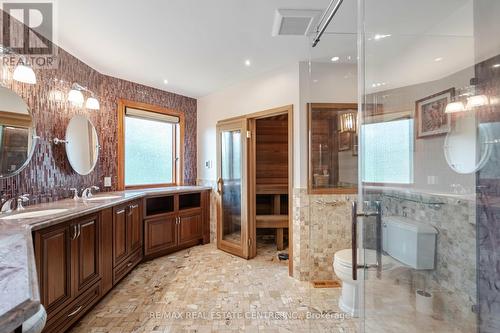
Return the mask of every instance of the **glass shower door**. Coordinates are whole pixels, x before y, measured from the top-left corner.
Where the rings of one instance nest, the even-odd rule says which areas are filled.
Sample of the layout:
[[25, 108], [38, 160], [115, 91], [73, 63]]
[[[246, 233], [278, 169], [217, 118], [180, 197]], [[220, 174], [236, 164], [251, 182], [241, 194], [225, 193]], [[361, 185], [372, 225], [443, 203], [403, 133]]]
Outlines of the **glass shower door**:
[[246, 136], [246, 119], [238, 120], [220, 123], [217, 126], [218, 172], [217, 191], [219, 195], [217, 237], [217, 242], [218, 248], [225, 251], [239, 256], [244, 258], [248, 258], [248, 240], [249, 234], [248, 227], [246, 198], [247, 180], [246, 155], [247, 157]]
[[375, 213], [380, 208], [381, 218], [369, 217], [358, 219], [359, 241], [358, 247], [362, 285], [361, 314], [364, 332], [498, 332], [500, 328], [498, 317], [498, 289], [491, 287], [493, 280], [498, 281], [497, 257], [499, 244], [490, 228], [495, 224], [498, 211], [492, 203], [497, 197], [500, 165], [498, 157], [500, 131], [498, 102], [500, 62], [498, 37], [500, 6], [496, 1], [448, 0], [444, 1], [376, 0], [360, 0], [359, 30], [360, 127], [360, 196], [358, 200], [363, 211]]

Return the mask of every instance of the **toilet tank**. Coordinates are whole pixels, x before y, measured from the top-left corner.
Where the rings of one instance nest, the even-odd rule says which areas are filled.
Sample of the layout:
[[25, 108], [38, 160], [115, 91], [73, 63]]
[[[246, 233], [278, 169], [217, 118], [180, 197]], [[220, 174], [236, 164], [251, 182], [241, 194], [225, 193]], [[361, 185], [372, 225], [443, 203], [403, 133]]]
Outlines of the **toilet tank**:
[[434, 269], [435, 265], [435, 254], [437, 230], [434, 227], [426, 225], [404, 217], [389, 216], [385, 216], [382, 221], [383, 229], [383, 249], [387, 254], [406, 265], [416, 269], [423, 270]]

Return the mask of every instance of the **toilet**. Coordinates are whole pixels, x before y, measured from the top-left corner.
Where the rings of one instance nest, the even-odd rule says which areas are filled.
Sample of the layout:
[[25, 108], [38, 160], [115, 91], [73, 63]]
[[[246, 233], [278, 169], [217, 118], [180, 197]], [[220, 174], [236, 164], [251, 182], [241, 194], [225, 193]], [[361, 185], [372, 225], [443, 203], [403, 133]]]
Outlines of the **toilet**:
[[[434, 269], [435, 263], [435, 249], [437, 230], [431, 226], [425, 225], [404, 217], [389, 216], [383, 218], [383, 226], [382, 235], [384, 255], [382, 257], [382, 271], [387, 271], [398, 266], [406, 266], [410, 268], [418, 270], [423, 269], [427, 270]], [[339, 306], [342, 311], [349, 314], [354, 317], [358, 317], [360, 310], [360, 290], [359, 286], [364, 277], [363, 273], [363, 269], [358, 269], [358, 280], [352, 280], [352, 248], [337, 251], [334, 256], [333, 265], [334, 271], [337, 276], [342, 282], [342, 292], [339, 302]], [[365, 249], [358, 251], [358, 263], [364, 263], [368, 265], [376, 264], [376, 250]]]

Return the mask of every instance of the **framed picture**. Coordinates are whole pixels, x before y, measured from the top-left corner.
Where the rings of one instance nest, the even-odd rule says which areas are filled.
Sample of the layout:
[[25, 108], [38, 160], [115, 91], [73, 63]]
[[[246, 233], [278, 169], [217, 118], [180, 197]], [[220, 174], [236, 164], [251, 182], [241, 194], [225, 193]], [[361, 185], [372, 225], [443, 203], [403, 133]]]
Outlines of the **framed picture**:
[[354, 156], [358, 156], [358, 134], [356, 133], [355, 132], [352, 136], [352, 155]]
[[451, 127], [451, 115], [444, 112], [447, 105], [451, 100], [455, 92], [454, 88], [452, 88], [420, 100], [416, 101], [415, 117], [416, 137], [421, 138], [443, 135], [449, 132]]
[[341, 132], [343, 133], [339, 133], [339, 146], [338, 151], [346, 151], [351, 149], [351, 133], [349, 132]]

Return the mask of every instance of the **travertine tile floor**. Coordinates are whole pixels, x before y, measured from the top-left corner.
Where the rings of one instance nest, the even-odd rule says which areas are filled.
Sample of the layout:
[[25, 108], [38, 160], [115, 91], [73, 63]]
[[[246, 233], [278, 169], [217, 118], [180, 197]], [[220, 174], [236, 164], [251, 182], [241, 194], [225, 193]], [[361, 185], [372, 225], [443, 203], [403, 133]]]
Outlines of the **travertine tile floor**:
[[313, 289], [308, 282], [301, 282], [289, 277], [287, 262], [279, 262], [276, 255], [275, 244], [268, 242], [260, 242], [258, 250], [259, 255], [255, 259], [247, 261], [218, 250], [211, 244], [185, 250], [141, 264], [118, 285], [89, 313], [73, 328], [72, 333], [89, 332], [259, 332], [336, 332], [351, 333], [356, 332], [356, 321], [342, 313], [337, 304], [341, 289]]
[[[354, 333], [359, 331], [360, 321], [343, 314], [337, 307], [341, 289], [315, 289], [307, 282], [301, 282], [288, 276], [288, 262], [279, 262], [274, 242], [263, 239], [259, 244], [258, 255], [255, 259], [247, 261], [216, 249], [215, 245], [198, 246], [141, 264], [123, 280], [73, 329], [72, 333], [93, 332], [200, 332], [270, 332], [274, 333], [289, 332], [309, 333], [330, 332]], [[367, 333], [443, 333], [474, 332], [475, 322], [451, 322], [435, 314], [431, 316], [416, 313], [414, 305], [414, 294], [408, 286], [395, 284], [389, 279], [383, 280], [371, 279], [366, 283], [370, 293], [366, 295], [367, 317], [364, 328]]]

